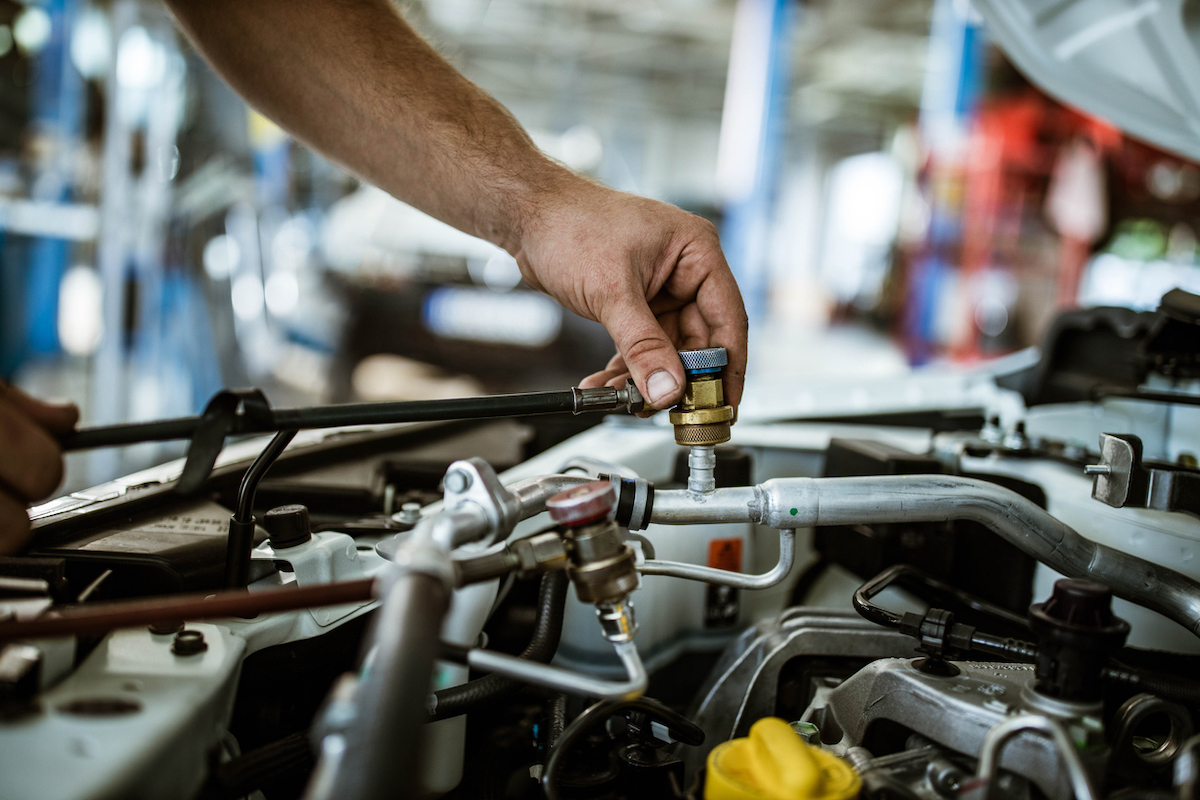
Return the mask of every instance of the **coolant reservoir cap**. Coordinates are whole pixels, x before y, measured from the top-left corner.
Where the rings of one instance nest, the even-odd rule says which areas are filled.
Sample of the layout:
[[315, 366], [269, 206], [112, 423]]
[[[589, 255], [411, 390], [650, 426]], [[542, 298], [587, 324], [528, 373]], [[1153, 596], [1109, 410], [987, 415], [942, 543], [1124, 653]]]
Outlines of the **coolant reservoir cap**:
[[753, 724], [748, 738], [736, 739], [719, 745], [708, 755], [704, 796], [706, 800], [849, 800], [857, 796], [861, 787], [861, 778], [851, 765], [818, 747], [807, 745], [788, 723], [779, 718], [765, 718]]
[[275, 550], [290, 548], [307, 542], [312, 539], [308, 509], [304, 505], [290, 504], [273, 508], [264, 515], [262, 523], [268, 534], [271, 545]]
[[567, 527], [577, 527], [599, 521], [606, 518], [614, 511], [616, 504], [616, 493], [610, 481], [595, 481], [560, 492], [546, 501], [546, 507], [552, 520]]

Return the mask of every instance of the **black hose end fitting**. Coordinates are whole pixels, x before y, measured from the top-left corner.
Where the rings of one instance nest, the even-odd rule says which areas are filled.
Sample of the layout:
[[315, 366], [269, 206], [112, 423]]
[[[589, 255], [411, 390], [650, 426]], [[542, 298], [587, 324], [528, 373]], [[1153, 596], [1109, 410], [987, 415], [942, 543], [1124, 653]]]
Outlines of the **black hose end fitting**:
[[1122, 647], [1130, 630], [1130, 624], [1112, 613], [1112, 591], [1102, 584], [1082, 579], [1061, 579], [1055, 583], [1052, 595], [1045, 603], [1031, 605], [1029, 615], [1033, 630], [1038, 638], [1038, 652], [1036, 664], [1036, 690], [1046, 695], [1067, 701], [1090, 702], [1102, 699], [1102, 672], [1110, 656]]
[[620, 526], [630, 530], [642, 530], [648, 527], [653, 509], [654, 484], [641, 478], [636, 479], [603, 473], [596, 476], [600, 480], [607, 480], [611, 482], [617, 494], [617, 501], [613, 519]]
[[230, 517], [227, 544], [224, 584], [226, 588], [243, 588], [248, 585], [250, 572], [250, 553], [253, 548], [257, 522], [256, 518], [252, 515], [247, 519], [240, 519], [235, 515]]
[[919, 649], [929, 654], [932, 659], [939, 661], [956, 658], [971, 649], [975, 627], [956, 622], [953, 612], [936, 608], [932, 608], [923, 614], [907, 612], [902, 615], [898, 628], [900, 632], [915, 638], [920, 642]]

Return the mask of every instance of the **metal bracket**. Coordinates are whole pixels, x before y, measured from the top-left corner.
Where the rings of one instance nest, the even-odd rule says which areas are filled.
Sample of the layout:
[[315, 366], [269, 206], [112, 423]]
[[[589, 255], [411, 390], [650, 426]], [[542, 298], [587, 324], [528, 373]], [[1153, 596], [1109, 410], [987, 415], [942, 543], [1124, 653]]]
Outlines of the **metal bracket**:
[[1093, 476], [1092, 497], [1113, 507], [1132, 507], [1181, 512], [1200, 517], [1200, 470], [1170, 464], [1142, 462], [1143, 448], [1141, 440], [1133, 434], [1104, 434], [1100, 436], [1100, 463], [1086, 466], [1085, 472]]
[[520, 520], [520, 504], [514, 495], [505, 488], [490, 465], [482, 458], [475, 457], [453, 462], [448, 469], [443, 482], [444, 489], [443, 512], [454, 512], [469, 504], [482, 510], [489, 523], [491, 533], [487, 540], [488, 544], [508, 535]]

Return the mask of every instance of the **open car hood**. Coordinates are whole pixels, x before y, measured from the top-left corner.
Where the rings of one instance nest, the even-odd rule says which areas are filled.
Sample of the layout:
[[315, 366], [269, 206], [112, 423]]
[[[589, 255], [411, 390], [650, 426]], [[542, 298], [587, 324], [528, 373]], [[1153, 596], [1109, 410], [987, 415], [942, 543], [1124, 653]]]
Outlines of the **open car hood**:
[[1019, 68], [1034, 82], [1062, 101], [1106, 119], [1129, 134], [1193, 160], [1200, 160], [1200, 0], [974, 0], [974, 4], [987, 20], [989, 31]]

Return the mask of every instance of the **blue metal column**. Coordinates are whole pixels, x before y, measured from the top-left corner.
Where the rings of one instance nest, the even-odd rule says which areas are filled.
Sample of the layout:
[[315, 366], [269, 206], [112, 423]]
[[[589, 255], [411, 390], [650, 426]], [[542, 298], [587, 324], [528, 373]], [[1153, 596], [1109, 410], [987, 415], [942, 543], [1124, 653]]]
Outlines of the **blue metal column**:
[[737, 279], [751, 320], [761, 319], [766, 306], [768, 241], [778, 187], [787, 120], [790, 57], [788, 46], [798, 10], [790, 0], [739, 0], [732, 46], [722, 122], [718, 170], [718, 184], [725, 215], [722, 233], [722, 246]]
[[[41, 165], [34, 177], [31, 194], [34, 201], [65, 202], [71, 200], [70, 169], [75, 150], [79, 145], [85, 99], [82, 78], [70, 60], [71, 23], [77, 15], [78, 0], [49, 0], [41, 7], [50, 16], [51, 38], [33, 60], [35, 79], [31, 88], [32, 123], [35, 136], [51, 143], [49, 162]], [[61, 239], [39, 238], [31, 243], [26, 286], [26, 330], [28, 355], [43, 356], [58, 354], [60, 347], [57, 330], [59, 286], [70, 254], [70, 243]]]
[[957, 170], [960, 178], [966, 156], [971, 124], [982, 92], [986, 51], [986, 38], [979, 15], [967, 3], [950, 0], [936, 0], [932, 16], [925, 82], [922, 93], [919, 125], [924, 147], [929, 152], [931, 168], [926, 192], [930, 202], [930, 220], [924, 252], [915, 261], [907, 282], [904, 336], [910, 362], [918, 366], [936, 356], [938, 351], [938, 319], [958, 264], [957, 250], [962, 238], [962, 191], [952, 202], [940, 183], [948, 172]]

